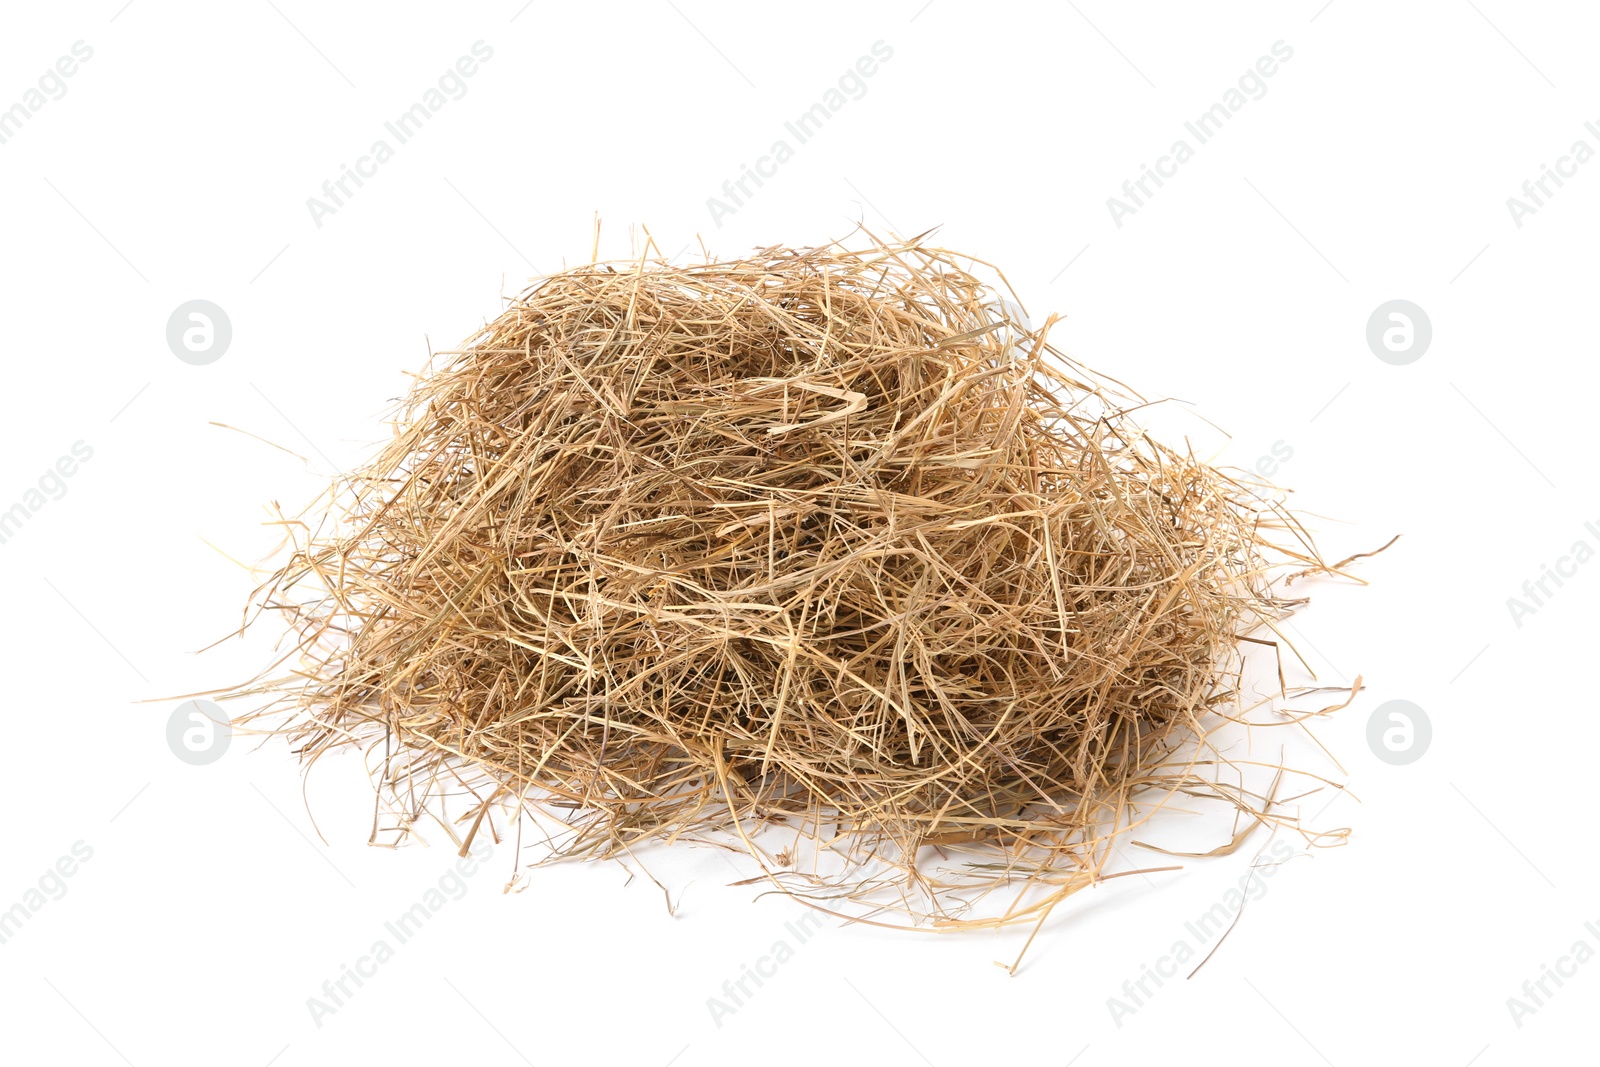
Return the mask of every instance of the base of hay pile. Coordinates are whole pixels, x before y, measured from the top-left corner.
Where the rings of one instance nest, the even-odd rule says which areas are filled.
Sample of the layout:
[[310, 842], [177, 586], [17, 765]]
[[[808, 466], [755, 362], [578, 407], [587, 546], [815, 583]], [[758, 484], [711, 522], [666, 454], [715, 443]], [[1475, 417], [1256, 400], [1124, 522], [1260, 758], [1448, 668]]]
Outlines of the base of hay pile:
[[[391, 843], [429, 813], [462, 842], [525, 815], [547, 830], [548, 856], [617, 856], [649, 839], [719, 841], [747, 848], [771, 883], [818, 906], [863, 916], [885, 908], [946, 924], [1031, 921], [1102, 874], [1113, 840], [1174, 792], [1219, 800], [1243, 814], [1242, 829], [1276, 818], [1271, 797], [1214, 773], [1227, 762], [1206, 740], [1220, 706], [1238, 706], [1241, 637], [1286, 612], [1274, 582], [1290, 567], [1326, 570], [1293, 518], [1255, 487], [1144, 436], [1124, 399], [1048, 345], [1051, 322], [1033, 330], [953, 255], [915, 243], [764, 251], [748, 259], [677, 268], [656, 260], [584, 266], [540, 281], [458, 351], [443, 354], [405, 400], [393, 442], [303, 518], [287, 561], [259, 591], [255, 606], [283, 613], [293, 632], [294, 674], [251, 686], [306, 761], [346, 744], [366, 749], [381, 797], [373, 841]], [[1000, 910], [976, 917], [971, 903], [1000, 886], [1017, 891]]]

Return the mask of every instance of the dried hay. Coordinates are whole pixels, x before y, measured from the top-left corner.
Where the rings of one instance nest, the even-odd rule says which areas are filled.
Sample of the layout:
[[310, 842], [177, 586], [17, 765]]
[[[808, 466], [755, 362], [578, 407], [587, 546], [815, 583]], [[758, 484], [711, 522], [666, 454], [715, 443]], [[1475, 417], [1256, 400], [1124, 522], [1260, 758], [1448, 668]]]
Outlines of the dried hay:
[[[1299, 603], [1278, 592], [1287, 570], [1328, 571], [1297, 520], [1261, 488], [1148, 438], [1134, 420], [1143, 401], [1063, 357], [1012, 301], [977, 277], [978, 264], [918, 241], [766, 251], [744, 259], [675, 268], [659, 258], [582, 266], [544, 279], [415, 383], [387, 447], [300, 519], [286, 520], [290, 555], [252, 601], [288, 620], [294, 673], [247, 685], [307, 762], [345, 745], [366, 749], [379, 792], [372, 841], [391, 844], [427, 812], [470, 838], [502, 812], [544, 828], [549, 856], [622, 856], [647, 839], [736, 842], [761, 864], [756, 880], [863, 922], [886, 908], [946, 926], [1040, 921], [1065, 896], [1103, 879], [1112, 844], [1173, 796], [1215, 799], [1236, 812], [1231, 852], [1256, 825], [1288, 821], [1271, 790], [1246, 788], [1242, 767], [1207, 741], [1214, 729], [1243, 718], [1240, 647]], [[1016, 892], [1002, 909], [971, 910], [983, 894], [1005, 885]]]

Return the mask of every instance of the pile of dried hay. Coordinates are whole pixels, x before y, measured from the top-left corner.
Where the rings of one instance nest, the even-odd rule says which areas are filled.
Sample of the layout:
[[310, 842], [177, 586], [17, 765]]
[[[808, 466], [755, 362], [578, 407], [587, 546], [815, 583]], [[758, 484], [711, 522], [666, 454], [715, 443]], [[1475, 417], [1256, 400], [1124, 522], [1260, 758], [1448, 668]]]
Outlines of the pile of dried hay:
[[[1278, 819], [1270, 794], [1222, 779], [1206, 733], [1240, 707], [1240, 640], [1293, 605], [1275, 591], [1285, 568], [1326, 570], [1296, 520], [1257, 487], [1147, 438], [1128, 413], [1138, 405], [1056, 352], [1005, 296], [980, 281], [970, 260], [912, 242], [861, 248], [767, 249], [747, 259], [676, 268], [659, 259], [584, 266], [544, 279], [419, 380], [404, 404], [393, 442], [290, 529], [292, 554], [252, 602], [289, 619], [298, 667], [240, 691], [275, 696], [268, 708], [307, 761], [346, 744], [367, 749], [382, 802], [373, 840], [431, 814], [469, 839], [502, 812], [552, 828], [550, 856], [617, 856], [647, 838], [737, 841], [760, 862], [760, 877], [820, 907], [899, 908], [918, 920], [989, 925], [1040, 918], [1065, 896], [1100, 879], [1113, 840], [1136, 822], [1140, 797], [1212, 797], [1236, 810], [1243, 829]], [[1003, 912], [974, 918], [963, 909], [1002, 884], [1020, 894]]]

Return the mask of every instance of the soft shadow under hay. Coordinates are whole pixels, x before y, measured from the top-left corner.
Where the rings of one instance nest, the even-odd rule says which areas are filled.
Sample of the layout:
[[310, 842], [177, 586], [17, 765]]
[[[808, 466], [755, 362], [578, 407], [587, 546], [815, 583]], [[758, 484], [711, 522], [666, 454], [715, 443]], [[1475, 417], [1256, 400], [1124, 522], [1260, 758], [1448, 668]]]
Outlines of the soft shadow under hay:
[[[441, 354], [404, 402], [393, 442], [288, 529], [291, 554], [253, 602], [288, 619], [292, 673], [238, 691], [275, 697], [265, 710], [308, 761], [344, 744], [364, 748], [380, 791], [373, 841], [392, 844], [429, 813], [461, 841], [524, 816], [545, 832], [545, 855], [621, 856], [644, 839], [714, 840], [748, 849], [772, 884], [827, 908], [898, 909], [915, 919], [992, 924], [1039, 918], [1069, 893], [1100, 880], [1113, 840], [1174, 792], [1222, 801], [1243, 829], [1277, 818], [1270, 793], [1223, 780], [1207, 731], [1239, 716], [1240, 640], [1289, 608], [1276, 586], [1288, 569], [1327, 570], [1292, 516], [1254, 486], [1147, 438], [1129, 411], [1143, 405], [1061, 356], [1020, 314], [952, 255], [914, 242], [860, 249], [766, 250], [748, 259], [676, 268], [654, 259], [583, 266], [540, 281], [458, 351]], [[1018, 890], [1013, 904], [980, 917], [967, 909], [1000, 885]]]

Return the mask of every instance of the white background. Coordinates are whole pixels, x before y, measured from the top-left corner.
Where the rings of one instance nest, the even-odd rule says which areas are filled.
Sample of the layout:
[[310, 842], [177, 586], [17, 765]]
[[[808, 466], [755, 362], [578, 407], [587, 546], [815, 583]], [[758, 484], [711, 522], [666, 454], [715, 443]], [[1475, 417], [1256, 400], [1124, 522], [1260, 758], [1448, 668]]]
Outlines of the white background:
[[[12, 7], [0, 38], [0, 107], [10, 107], [80, 39], [94, 54], [0, 151], [4, 357], [0, 511], [18, 502], [77, 440], [94, 455], [1, 549], [7, 812], [0, 909], [14, 905], [80, 840], [94, 853], [0, 950], [0, 1055], [9, 1061], [111, 1064], [558, 1063], [932, 1062], [1287, 1064], [1590, 1062], [1600, 962], [1586, 964], [1518, 1027], [1506, 1002], [1600, 923], [1588, 766], [1600, 734], [1584, 672], [1593, 659], [1598, 564], [1586, 564], [1519, 627], [1506, 602], [1600, 523], [1593, 471], [1594, 258], [1600, 162], [1585, 166], [1518, 228], [1505, 203], [1600, 119], [1595, 13], [1582, 5], [1352, 0], [1223, 4], [733, 3], [350, 5], [108, 1]], [[358, 760], [330, 762], [307, 790], [282, 744], [235, 744], [218, 764], [188, 767], [165, 747], [172, 697], [244, 680], [267, 661], [269, 633], [194, 655], [235, 625], [251, 579], [226, 557], [254, 561], [271, 546], [266, 503], [298, 506], [385, 435], [379, 419], [430, 350], [464, 338], [537, 273], [588, 260], [598, 211], [603, 257], [629, 255], [628, 227], [642, 223], [670, 256], [700, 237], [717, 254], [846, 236], [855, 223], [908, 235], [939, 225], [940, 243], [1000, 263], [1035, 320], [1066, 315], [1052, 338], [1090, 365], [1192, 410], [1171, 425], [1222, 462], [1249, 466], [1280, 442], [1294, 453], [1276, 475], [1309, 513], [1331, 559], [1404, 537], [1358, 572], [1373, 585], [1320, 581], [1294, 627], [1323, 684], [1368, 683], [1353, 706], [1313, 729], [1345, 766], [1351, 795], [1307, 798], [1321, 828], [1351, 827], [1350, 845], [1287, 863], [1205, 969], [1116, 1020], [1107, 1005], [1240, 878], [1251, 851], [1085, 892], [1051, 918], [1015, 978], [1004, 971], [1028, 931], [951, 936], [826, 929], [720, 1027], [705, 1002], [765, 952], [802, 909], [727, 882], [756, 872], [709, 850], [658, 850], [644, 860], [681, 901], [674, 919], [651, 882], [607, 863], [537, 869], [509, 895], [510, 846], [320, 1028], [305, 1005], [452, 865], [446, 842], [391, 851], [365, 847], [370, 802]], [[305, 204], [480, 39], [494, 58], [320, 229]], [[819, 134], [719, 228], [705, 204], [881, 39], [894, 54]], [[1115, 226], [1106, 204], [1281, 39], [1294, 56], [1142, 209]], [[178, 361], [164, 341], [168, 314], [196, 297], [222, 305], [235, 332], [224, 358], [201, 368]], [[1363, 337], [1372, 309], [1395, 297], [1417, 302], [1433, 321], [1432, 347], [1408, 367], [1378, 361]], [[1413, 765], [1388, 766], [1366, 747], [1367, 717], [1388, 699], [1414, 700], [1433, 721], [1432, 747]], [[305, 455], [300, 459], [209, 423], [227, 423]]]

